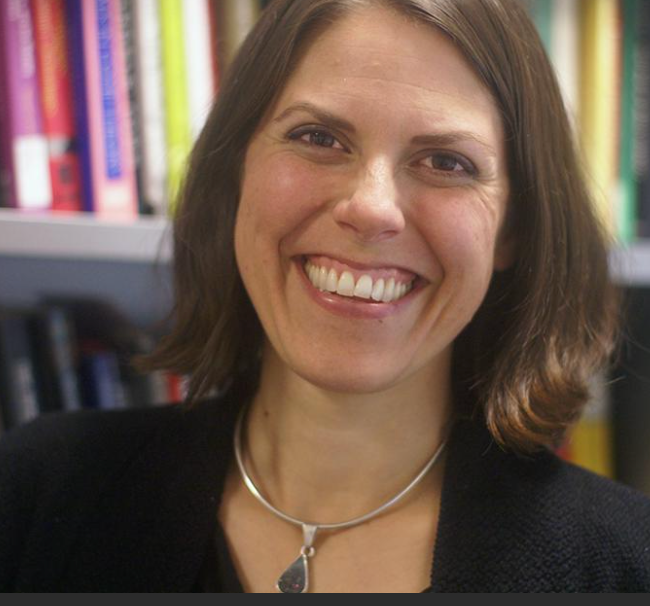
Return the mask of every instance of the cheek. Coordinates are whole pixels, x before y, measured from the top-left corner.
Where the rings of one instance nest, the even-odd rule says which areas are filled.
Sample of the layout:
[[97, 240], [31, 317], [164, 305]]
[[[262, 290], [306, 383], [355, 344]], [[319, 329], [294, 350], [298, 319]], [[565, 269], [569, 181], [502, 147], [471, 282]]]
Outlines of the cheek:
[[260, 166], [243, 182], [240, 214], [260, 236], [274, 234], [281, 237], [306, 221], [323, 202], [323, 192], [328, 191], [313, 170], [309, 170], [297, 160], [279, 157], [269, 159], [266, 163]]
[[493, 271], [493, 258], [498, 222], [496, 214], [487, 211], [483, 204], [475, 200], [461, 198], [449, 199], [428, 204], [419, 221], [426, 231], [425, 236], [439, 261], [447, 278], [461, 279], [470, 275], [479, 287], [488, 282]]

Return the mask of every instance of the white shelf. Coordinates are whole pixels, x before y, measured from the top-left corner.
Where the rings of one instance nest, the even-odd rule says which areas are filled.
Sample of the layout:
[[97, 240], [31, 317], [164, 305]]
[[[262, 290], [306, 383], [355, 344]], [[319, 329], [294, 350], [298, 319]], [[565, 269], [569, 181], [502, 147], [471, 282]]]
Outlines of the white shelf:
[[10, 209], [0, 209], [0, 256], [96, 261], [113, 261], [139, 263], [169, 262], [171, 258], [171, 232], [168, 221], [164, 218], [143, 216], [132, 222], [113, 222], [99, 221], [90, 215], [69, 213], [60, 215], [19, 213]]

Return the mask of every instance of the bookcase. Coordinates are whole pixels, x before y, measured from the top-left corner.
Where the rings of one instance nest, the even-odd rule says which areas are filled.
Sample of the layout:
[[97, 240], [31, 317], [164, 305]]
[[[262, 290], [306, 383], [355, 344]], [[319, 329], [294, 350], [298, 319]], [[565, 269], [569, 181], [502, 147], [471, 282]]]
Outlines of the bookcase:
[[[109, 301], [124, 312], [135, 325], [147, 332], [155, 331], [172, 305], [171, 269], [170, 264], [172, 253], [170, 224], [163, 214], [140, 215], [126, 221], [99, 219], [91, 213], [26, 213], [0, 207], [0, 305], [28, 307], [36, 304], [43, 295], [90, 296]], [[650, 493], [650, 376], [650, 362], [647, 353], [650, 349], [650, 239], [625, 238], [626, 242], [614, 248], [610, 256], [612, 276], [630, 294], [628, 335], [619, 366], [613, 371], [608, 392], [612, 402], [615, 470], [616, 477]], [[232, 56], [236, 42], [251, 25], [264, 3], [245, 0], [214, 0], [210, 4], [219, 8], [215, 15], [238, 23], [230, 41], [220, 40], [218, 46], [224, 56]], [[545, 36], [553, 26], [552, 12], [558, 7], [590, 0], [527, 0]]]

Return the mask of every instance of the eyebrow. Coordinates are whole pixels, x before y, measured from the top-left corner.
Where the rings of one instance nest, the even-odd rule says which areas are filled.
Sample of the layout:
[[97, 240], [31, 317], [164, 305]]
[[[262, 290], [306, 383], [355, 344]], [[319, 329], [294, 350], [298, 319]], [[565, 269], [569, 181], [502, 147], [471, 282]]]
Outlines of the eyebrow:
[[[357, 130], [352, 123], [310, 102], [296, 102], [288, 107], [273, 120], [274, 123], [282, 122], [295, 113], [305, 112], [311, 115], [318, 121], [338, 129], [354, 134]], [[417, 145], [445, 146], [464, 141], [473, 141], [481, 146], [492, 155], [497, 156], [494, 148], [481, 139], [478, 135], [470, 131], [454, 131], [419, 135], [412, 138], [411, 143]]]

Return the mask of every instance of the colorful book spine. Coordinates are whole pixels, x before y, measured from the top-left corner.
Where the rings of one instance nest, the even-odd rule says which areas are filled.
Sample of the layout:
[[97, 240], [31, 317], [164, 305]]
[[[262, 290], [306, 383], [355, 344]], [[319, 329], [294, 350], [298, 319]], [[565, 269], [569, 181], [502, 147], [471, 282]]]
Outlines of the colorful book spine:
[[581, 142], [594, 200], [601, 219], [613, 236], [615, 232], [615, 209], [618, 187], [618, 136], [620, 76], [619, 29], [617, 25], [619, 5], [611, 0], [580, 0], [580, 47], [581, 65], [579, 83], [579, 125]]
[[192, 136], [189, 118], [183, 19], [183, 0], [160, 0], [160, 9], [163, 56], [163, 77], [166, 121], [168, 184], [169, 214], [175, 213], [176, 200], [185, 171], [187, 160], [192, 144]]
[[64, 0], [30, 0], [34, 23], [35, 40], [43, 119], [43, 130], [48, 142], [50, 175], [52, 187], [52, 210], [73, 212], [82, 210], [80, 165], [76, 145], [76, 131], [73, 111], [72, 84], [69, 62]]
[[214, 98], [214, 84], [209, 19], [210, 21], [209, 0], [182, 0], [183, 16], [186, 70], [186, 77], [188, 96], [188, 105], [191, 135], [193, 140], [197, 138], [203, 128]]
[[638, 43], [638, 21], [639, 13], [638, 0], [623, 0], [622, 9], [623, 50], [620, 125], [620, 140], [619, 201], [618, 214], [616, 218], [618, 238], [624, 243], [628, 243], [635, 239], [636, 232], [637, 193], [634, 160], [637, 125], [635, 103], [637, 95], [635, 88], [635, 79]]
[[29, 0], [0, 0], [0, 111], [2, 118], [0, 137], [0, 165], [2, 172], [0, 179], [3, 185], [6, 206], [28, 211], [39, 211], [50, 210], [52, 203], [52, 189], [50, 179], [48, 145], [43, 129], [37, 69], [33, 23]]
[[635, 75], [634, 86], [636, 95], [634, 101], [636, 126], [635, 149], [636, 211], [636, 230], [638, 238], [650, 238], [650, 3], [645, 0], [641, 0], [638, 5], [639, 13], [637, 22], [638, 26], [638, 38], [637, 51], [635, 59]]
[[70, 49], [75, 72], [74, 80], [78, 131], [80, 137], [82, 176], [84, 188], [84, 210], [94, 213], [98, 218], [118, 221], [131, 220], [137, 216], [138, 207], [132, 139], [129, 120], [129, 99], [120, 4], [120, 0], [67, 0], [67, 14], [70, 36]]
[[165, 106], [163, 82], [160, 9], [158, 0], [133, 0], [131, 4], [134, 39], [135, 73], [136, 95], [141, 157], [140, 173], [142, 198], [155, 214], [165, 215], [167, 211], [168, 181], [165, 123]]

